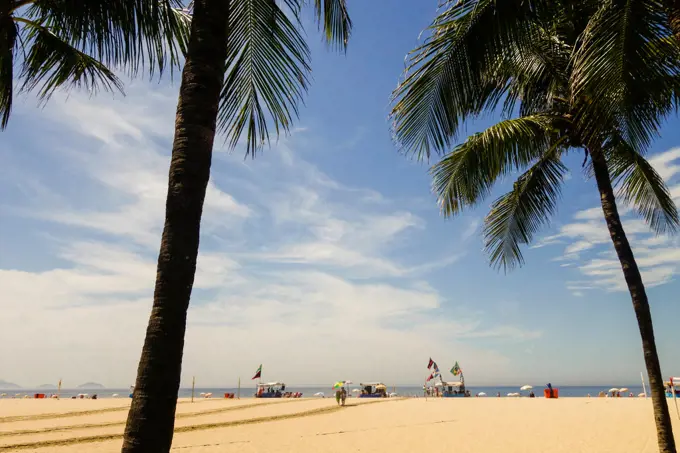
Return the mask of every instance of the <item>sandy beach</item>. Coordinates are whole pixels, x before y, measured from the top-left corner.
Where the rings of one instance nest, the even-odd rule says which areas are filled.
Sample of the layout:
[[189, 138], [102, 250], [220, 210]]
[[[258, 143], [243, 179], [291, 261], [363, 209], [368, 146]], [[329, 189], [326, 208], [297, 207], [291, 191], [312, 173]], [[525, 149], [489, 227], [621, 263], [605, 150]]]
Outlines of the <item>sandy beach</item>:
[[[382, 400], [352, 400], [345, 408], [338, 408], [333, 399], [267, 400], [200, 400], [193, 403], [182, 400], [178, 406], [174, 449], [189, 453], [228, 452], [262, 453], [304, 452], [387, 452], [394, 453], [435, 450], [465, 452], [611, 452], [657, 452], [651, 401], [637, 398], [606, 399], [598, 398], [572, 398], [555, 400], [494, 398], [438, 399], [394, 399]], [[76, 452], [119, 452], [129, 400], [102, 400], [0, 400], [0, 451], [33, 451], [47, 453]], [[680, 442], [680, 423], [672, 407], [676, 437]]]

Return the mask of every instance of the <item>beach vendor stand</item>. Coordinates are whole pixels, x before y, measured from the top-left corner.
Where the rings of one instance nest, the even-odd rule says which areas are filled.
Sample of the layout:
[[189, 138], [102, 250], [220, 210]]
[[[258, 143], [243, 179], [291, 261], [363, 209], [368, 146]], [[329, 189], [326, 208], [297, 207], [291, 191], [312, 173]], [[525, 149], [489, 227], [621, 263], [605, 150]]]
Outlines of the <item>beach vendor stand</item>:
[[379, 382], [374, 382], [370, 383], [360, 383], [361, 391], [358, 397], [361, 398], [383, 398], [387, 397], [387, 387], [383, 383]]
[[466, 397], [466, 391], [465, 387], [464, 382], [460, 381], [453, 381], [451, 382], [442, 382], [442, 396], [447, 398], [452, 397]]
[[459, 377], [459, 381], [452, 381], [446, 382], [442, 380], [440, 374], [440, 380], [442, 391], [442, 397], [448, 398], [455, 397], [467, 397], [471, 396], [469, 391], [466, 390], [464, 377], [462, 369], [456, 361], [453, 367], [451, 368], [450, 373], [457, 377]]
[[285, 383], [279, 382], [272, 382], [268, 383], [261, 383], [257, 385], [257, 391], [255, 395], [256, 398], [282, 398], [285, 392]]

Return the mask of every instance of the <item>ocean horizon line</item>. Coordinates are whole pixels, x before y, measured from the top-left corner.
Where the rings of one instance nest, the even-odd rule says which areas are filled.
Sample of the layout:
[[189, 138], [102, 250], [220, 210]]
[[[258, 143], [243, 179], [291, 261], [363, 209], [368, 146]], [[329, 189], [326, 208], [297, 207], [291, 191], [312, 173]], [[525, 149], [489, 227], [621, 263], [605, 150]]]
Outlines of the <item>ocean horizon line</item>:
[[[610, 387], [612, 386], [641, 387], [641, 383], [605, 383], [583, 384], [564, 384], [551, 382], [552, 387], [556, 387], [560, 386], [574, 388]], [[547, 387], [547, 384], [530, 384], [532, 383], [516, 384], [471, 383], [466, 386], [473, 388], [476, 387], [511, 388], [520, 387], [526, 385], [531, 385], [535, 388], [542, 387]], [[77, 387], [61, 387], [62, 391], [79, 390], [128, 390], [131, 386], [127, 386]], [[308, 388], [312, 389], [327, 388], [331, 388], [333, 384], [285, 384], [289, 387], [303, 389]], [[233, 385], [203, 385], [193, 387], [197, 389], [235, 389], [239, 387], [237, 383]], [[22, 387], [16, 388], [4, 388], [0, 387], [0, 390], [6, 391], [11, 390], [57, 390], [57, 388], [47, 388], [38, 386], [32, 387]], [[423, 384], [397, 384], [385, 383], [389, 387], [416, 388], [422, 388]], [[241, 384], [241, 388], [255, 387], [257, 383], [250, 383], [246, 385]], [[192, 386], [180, 386], [179, 390], [191, 390]], [[348, 385], [353, 386], [357, 386], [361, 383], [357, 382]], [[644, 385], [649, 386], [648, 381]], [[271, 381], [262, 381], [266, 383]]]

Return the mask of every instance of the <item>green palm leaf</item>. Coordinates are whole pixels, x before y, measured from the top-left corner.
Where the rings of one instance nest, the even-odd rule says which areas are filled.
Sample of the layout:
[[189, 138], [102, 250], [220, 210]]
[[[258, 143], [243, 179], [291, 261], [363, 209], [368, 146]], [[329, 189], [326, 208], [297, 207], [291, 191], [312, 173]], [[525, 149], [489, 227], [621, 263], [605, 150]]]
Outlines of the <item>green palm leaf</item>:
[[96, 93], [100, 88], [108, 91], [117, 90], [122, 92], [123, 88], [121, 81], [102, 63], [73, 47], [67, 42], [55, 35], [48, 29], [37, 24], [25, 22], [30, 30], [26, 35], [30, 50], [23, 63], [23, 69], [20, 77], [23, 79], [22, 90], [30, 91], [39, 87], [39, 98], [43, 101], [48, 100], [55, 90], [65, 86], [85, 87], [89, 93]]
[[[247, 140], [247, 155], [255, 156], [256, 151], [269, 139], [268, 118], [273, 122], [277, 135], [283, 130], [289, 130], [294, 115], [298, 114], [298, 106], [307, 87], [310, 68], [309, 63], [309, 50], [298, 27], [279, 7], [275, 0], [240, 0], [232, 2], [229, 39], [228, 69], [221, 95], [219, 127], [227, 136], [231, 148], [236, 146], [245, 129]], [[290, 10], [295, 20], [299, 11]]]
[[612, 141], [605, 150], [609, 168], [614, 183], [618, 190], [618, 194], [626, 204], [634, 206], [640, 215], [650, 226], [658, 234], [677, 232], [680, 224], [677, 208], [669, 191], [663, 179], [643, 156], [631, 145], [620, 139]]
[[520, 248], [520, 244], [528, 244], [541, 227], [548, 223], [550, 218], [555, 212], [561, 191], [560, 187], [567, 169], [560, 161], [559, 153], [556, 148], [547, 153], [515, 182], [512, 190], [494, 202], [486, 218], [484, 227], [485, 247], [490, 257], [490, 261], [493, 266], [507, 271], [524, 262]]
[[[308, 86], [310, 70], [310, 53], [303, 36], [299, 18], [301, 8], [305, 2], [301, 0], [283, 0], [286, 10], [280, 7], [276, 0], [231, 0], [228, 67], [222, 92], [218, 122], [219, 129], [226, 134], [229, 145], [235, 148], [244, 132], [246, 137], [246, 154], [254, 157], [257, 150], [269, 140], [269, 124], [273, 125], [276, 136], [289, 130], [294, 119], [298, 114], [298, 107]], [[332, 46], [344, 49], [351, 32], [352, 25], [346, 9], [345, 0], [315, 0], [314, 4], [319, 25], [323, 28], [325, 38]]]
[[345, 0], [314, 0], [314, 7], [317, 21], [324, 31], [324, 35], [326, 42], [339, 50], [345, 50], [351, 34], [352, 23], [348, 13]]
[[182, 10], [183, 2], [179, 0], [89, 0], [85, 2], [78, 0], [35, 0], [27, 13], [27, 18], [48, 28], [54, 34], [69, 42], [72, 46], [87, 54], [110, 68], [123, 69], [133, 76], [141, 69], [147, 67], [151, 75], [158, 71], [161, 75], [165, 69], [178, 68], [182, 62], [182, 51], [186, 48], [190, 27], [190, 16]]
[[432, 152], [440, 153], [446, 151], [455, 140], [462, 118], [480, 113], [485, 107], [493, 107], [500, 99], [506, 89], [506, 81], [498, 78], [499, 59], [507, 49], [524, 49], [532, 40], [535, 34], [534, 11], [546, 2], [531, 1], [462, 0], [444, 2], [443, 11], [435, 20], [428, 30], [430, 34], [422, 45], [409, 54], [404, 79], [393, 94], [392, 127], [395, 140], [403, 151], [413, 153], [419, 158], [429, 158]]
[[541, 156], [548, 147], [554, 133], [552, 128], [559, 119], [543, 114], [506, 120], [488, 128], [483, 132], [472, 135], [432, 168], [433, 180], [433, 190], [437, 195], [443, 215], [450, 216], [458, 213], [468, 206], [473, 206], [485, 198], [498, 178], [512, 171], [523, 169]]
[[662, 118], [671, 111], [680, 82], [680, 50], [676, 42], [670, 43], [672, 36], [665, 7], [661, 0], [608, 0], [600, 3], [600, 8], [591, 18], [583, 34], [582, 43], [573, 57], [572, 83], [573, 87], [573, 102], [579, 106], [579, 125], [586, 141], [595, 140], [606, 130], [616, 129], [621, 130], [626, 141], [637, 147], [647, 147], [656, 135]]

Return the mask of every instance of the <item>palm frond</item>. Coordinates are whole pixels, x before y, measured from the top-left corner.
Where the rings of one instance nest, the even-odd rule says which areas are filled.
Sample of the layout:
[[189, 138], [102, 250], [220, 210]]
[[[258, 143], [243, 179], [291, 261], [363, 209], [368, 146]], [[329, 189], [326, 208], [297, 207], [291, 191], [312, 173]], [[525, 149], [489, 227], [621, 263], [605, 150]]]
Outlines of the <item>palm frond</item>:
[[537, 115], [506, 120], [470, 137], [447, 155], [430, 170], [433, 176], [433, 190], [438, 198], [442, 213], [446, 216], [456, 215], [466, 207], [473, 206], [485, 198], [498, 178], [512, 171], [523, 169], [541, 156], [548, 147], [554, 134], [553, 125], [557, 120], [547, 115]]
[[601, 2], [599, 10], [592, 16], [584, 32], [581, 44], [573, 57], [572, 83], [573, 87], [573, 102], [579, 106], [579, 124], [584, 133], [586, 141], [601, 136], [603, 132], [614, 129], [621, 130], [626, 141], [637, 147], [646, 148], [657, 134], [663, 117], [671, 111], [680, 82], [680, 46], [672, 38], [665, 7], [662, 0], [612, 0]]
[[0, 130], [4, 130], [8, 123], [11, 112], [13, 96], [14, 62], [14, 56], [17, 46], [17, 40], [19, 31], [17, 25], [8, 14], [6, 17], [3, 16], [0, 22]]
[[101, 89], [108, 91], [123, 91], [123, 85], [116, 75], [103, 64], [90, 56], [78, 50], [43, 26], [26, 21], [28, 31], [26, 35], [30, 49], [23, 62], [23, 67], [19, 78], [23, 79], [22, 90], [30, 91], [39, 87], [39, 98], [44, 101], [48, 100], [55, 90], [64, 87], [84, 87], [89, 93], [94, 93]]
[[219, 125], [220, 130], [226, 133], [228, 142], [232, 148], [236, 146], [245, 129], [247, 143], [246, 154], [254, 157], [257, 150], [269, 140], [268, 118], [272, 121], [278, 135], [283, 131], [289, 131], [294, 116], [298, 115], [298, 105], [308, 85], [310, 53], [304, 39], [295, 23], [297, 11], [291, 10], [292, 20], [278, 6], [276, 0], [240, 0], [232, 3], [231, 10], [228, 59], [230, 63], [221, 94]]
[[656, 233], [662, 234], [676, 233], [680, 226], [680, 220], [677, 209], [669, 190], [663, 179], [647, 160], [632, 146], [620, 138], [612, 141], [605, 150], [610, 173], [618, 192], [618, 196], [627, 204], [635, 207], [638, 213]]
[[347, 11], [346, 0], [314, 0], [314, 8], [317, 21], [322, 28], [324, 33], [324, 37], [327, 43], [338, 50], [346, 50], [352, 29], [352, 22]]
[[569, 62], [573, 47], [569, 41], [569, 37], [562, 35], [557, 27], [549, 28], [537, 22], [534, 39], [523, 48], [509, 47], [499, 59], [499, 63], [494, 77], [501, 81], [507, 81], [507, 89], [503, 109], [506, 115], [511, 116], [519, 104], [519, 115], [524, 116], [556, 109], [555, 104], [560, 99], [568, 99], [569, 67]]
[[513, 0], [507, 1], [485, 0], [444, 1], [444, 8], [428, 30], [429, 35], [422, 45], [409, 54], [403, 82], [393, 92], [391, 118], [393, 122], [392, 129], [395, 140], [402, 151], [414, 154], [418, 159], [429, 158], [432, 152], [439, 153], [447, 151], [455, 140], [462, 120], [479, 113], [486, 107], [493, 107], [501, 98], [506, 89], [506, 80], [498, 79], [497, 72], [500, 59], [510, 49], [517, 49], [520, 53], [534, 38], [536, 12], [551, 2]]
[[561, 184], [568, 169], [561, 163], [556, 146], [543, 156], [514, 183], [512, 190], [495, 201], [486, 219], [483, 232], [485, 239], [485, 248], [488, 253], [491, 264], [496, 268], [501, 268], [506, 272], [523, 263], [523, 258], [520, 248], [521, 244], [528, 244], [543, 225], [547, 224], [556, 210], [561, 191]]
[[85, 2], [78, 0], [35, 0], [27, 13], [27, 18], [44, 26], [61, 39], [69, 42], [71, 46], [87, 54], [110, 68], [124, 70], [133, 77], [143, 68], [148, 67], [150, 76], [156, 73], [162, 74], [165, 70], [179, 67], [182, 61], [182, 54], [188, 40], [190, 25], [190, 16], [182, 10], [183, 4], [182, 0], [89, 0]]

